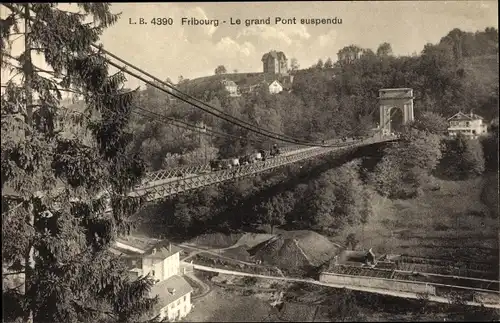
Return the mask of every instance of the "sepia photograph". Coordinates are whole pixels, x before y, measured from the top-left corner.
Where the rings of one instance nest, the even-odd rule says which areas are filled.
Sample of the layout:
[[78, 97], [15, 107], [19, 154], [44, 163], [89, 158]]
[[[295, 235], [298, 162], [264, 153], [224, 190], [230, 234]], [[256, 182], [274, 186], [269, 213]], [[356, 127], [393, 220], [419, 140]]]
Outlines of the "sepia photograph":
[[416, 1], [329, 1], [0, 3], [2, 243], [2, 323], [283, 322], [499, 322], [500, 318], [499, 107], [498, 4], [494, 0]]

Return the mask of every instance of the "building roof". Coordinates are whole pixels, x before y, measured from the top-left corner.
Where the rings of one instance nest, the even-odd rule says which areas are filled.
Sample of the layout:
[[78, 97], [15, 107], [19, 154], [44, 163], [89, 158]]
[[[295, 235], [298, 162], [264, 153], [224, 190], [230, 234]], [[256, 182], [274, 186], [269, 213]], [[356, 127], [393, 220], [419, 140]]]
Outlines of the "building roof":
[[172, 244], [167, 241], [158, 239], [148, 239], [135, 236], [129, 236], [125, 237], [117, 238], [116, 241], [144, 251], [145, 252], [141, 253], [114, 245], [110, 250], [113, 254], [122, 255], [129, 258], [137, 258], [137, 257], [153, 259], [154, 263], [161, 261], [181, 251], [182, 249]]
[[157, 248], [155, 253], [153, 254], [151, 249], [150, 251], [146, 257], [146, 258], [153, 259], [153, 263], [155, 263], [159, 261], [161, 261], [175, 254], [180, 252], [182, 249], [176, 246], [172, 245], [169, 246], [171, 247], [161, 247]]
[[454, 120], [482, 120], [484, 119], [480, 116], [471, 112], [472, 113], [467, 114], [462, 112], [459, 112], [447, 119], [448, 121], [453, 119]]
[[156, 310], [159, 310], [165, 307], [187, 294], [194, 291], [193, 290], [192, 286], [182, 277], [178, 275], [174, 275], [168, 279], [158, 283], [153, 286], [150, 293], [152, 298], [158, 294], [159, 301], [155, 307]]
[[237, 85], [234, 81], [226, 79], [222, 80], [222, 83], [226, 86], [237, 86]]
[[279, 60], [285, 60], [287, 59], [285, 55], [282, 51], [278, 52], [274, 50], [271, 51], [263, 55], [262, 60], [262, 61], [266, 61], [268, 59], [272, 57]]
[[127, 235], [129, 236], [123, 236], [116, 239], [116, 242], [119, 242], [127, 245], [144, 251], [145, 252], [162, 242], [162, 240], [158, 239], [148, 238], [137, 236], [131, 235]]
[[262, 73], [259, 77], [255, 77], [248, 81], [243, 84], [239, 85], [242, 90], [248, 89], [250, 88], [254, 88], [261, 85], [268, 86], [276, 80], [284, 89], [291, 88], [292, 84], [292, 77], [289, 75], [279, 75], [266, 73]]
[[270, 83], [270, 85], [274, 83], [276, 83], [282, 87], [284, 86], [277, 80], [274, 80], [274, 81]]

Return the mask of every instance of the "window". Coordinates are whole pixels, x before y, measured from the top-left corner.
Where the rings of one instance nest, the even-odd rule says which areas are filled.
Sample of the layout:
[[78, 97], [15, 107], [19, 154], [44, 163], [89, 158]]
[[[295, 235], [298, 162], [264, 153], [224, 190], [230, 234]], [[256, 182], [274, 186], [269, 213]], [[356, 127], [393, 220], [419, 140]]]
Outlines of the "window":
[[470, 126], [470, 122], [466, 122], [466, 126], [469, 127]]
[[178, 300], [177, 301], [176, 305], [179, 306], [180, 304], [180, 299]]
[[184, 302], [188, 301], [187, 300], [187, 295], [185, 295], [184, 298]]

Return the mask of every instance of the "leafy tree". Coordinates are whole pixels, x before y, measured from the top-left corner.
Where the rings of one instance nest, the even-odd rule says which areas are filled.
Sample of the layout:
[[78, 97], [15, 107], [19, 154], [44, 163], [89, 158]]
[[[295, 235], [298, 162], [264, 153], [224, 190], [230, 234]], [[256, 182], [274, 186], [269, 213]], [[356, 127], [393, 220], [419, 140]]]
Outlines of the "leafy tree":
[[355, 250], [356, 247], [359, 242], [359, 240], [357, 240], [355, 235], [354, 233], [350, 233], [346, 238], [346, 240], [345, 244], [348, 249], [350, 245], [350, 250]]
[[219, 65], [215, 70], [215, 75], [220, 75], [225, 74], [227, 73], [227, 69], [223, 65]]
[[441, 141], [439, 136], [409, 128], [403, 133], [401, 142], [384, 150], [385, 155], [375, 169], [375, 172], [370, 176], [370, 180], [374, 185], [378, 192], [386, 196], [398, 198], [411, 197], [418, 193], [419, 189], [429, 181], [431, 172], [436, 168], [442, 156], [441, 151]]
[[447, 46], [448, 46], [452, 49], [454, 56], [456, 60], [460, 60], [461, 59], [463, 54], [463, 50], [462, 46], [465, 38], [466, 38], [466, 33], [457, 28], [456, 28], [451, 31], [446, 36], [441, 39], [440, 44]]
[[300, 67], [300, 66], [297, 59], [295, 58], [291, 58], [291, 60], [290, 67], [291, 71], [297, 71]]
[[175, 210], [173, 214], [172, 219], [169, 219], [173, 225], [177, 228], [181, 229], [185, 233], [189, 232], [194, 220], [192, 212], [194, 211], [194, 210], [184, 203], [180, 203], [175, 205]]
[[309, 225], [314, 228], [322, 230], [341, 229], [347, 224], [354, 224], [363, 222], [369, 214], [367, 199], [367, 195], [358, 174], [359, 166], [358, 162], [352, 162], [335, 169], [330, 170], [324, 173], [316, 180], [310, 183], [307, 192], [301, 195], [307, 195], [304, 202], [308, 214], [310, 214]]
[[259, 216], [261, 223], [269, 225], [271, 228], [271, 235], [274, 231], [274, 227], [285, 224], [286, 214], [291, 211], [290, 205], [286, 199], [281, 195], [274, 195], [271, 199], [267, 201], [262, 203], [259, 209]]
[[363, 49], [358, 46], [354, 45], [350, 45], [341, 49], [337, 54], [338, 58], [338, 62], [340, 65], [344, 65], [353, 63], [355, 61], [360, 58], [360, 55], [363, 51]]
[[456, 138], [450, 139], [446, 141], [444, 157], [441, 162], [441, 168], [444, 173], [451, 178], [456, 179], [466, 179], [471, 177], [478, 176], [484, 172], [484, 156], [481, 144], [478, 140], [470, 140], [461, 134], [458, 134]]
[[[117, 234], [128, 231], [127, 215], [136, 210], [139, 202], [122, 197], [138, 182], [146, 169], [138, 155], [129, 154], [131, 134], [127, 128], [130, 119], [134, 92], [120, 90], [124, 80], [122, 72], [110, 76], [105, 58], [90, 46], [98, 40], [104, 29], [117, 21], [118, 15], [112, 14], [107, 3], [77, 3], [80, 14], [61, 10], [56, 5], [42, 3], [2, 4], [9, 11], [7, 19], [2, 19], [1, 48], [2, 68], [8, 66], [24, 77], [19, 81], [8, 80], [1, 96], [2, 136], [1, 141], [2, 161], [2, 233], [5, 240], [11, 242], [3, 246], [2, 261], [14, 270], [24, 273], [24, 294], [17, 289], [2, 289], [12, 306], [5, 319], [12, 321], [22, 319], [37, 322], [118, 322], [137, 321], [141, 315], [151, 309], [156, 300], [147, 297], [153, 282], [148, 277], [135, 281], [129, 281], [126, 268], [122, 261], [107, 251]], [[81, 113], [69, 113], [61, 103], [61, 92], [65, 90], [78, 91], [85, 100], [85, 112]], [[12, 54], [7, 44], [11, 36], [20, 32], [24, 34], [24, 50], [18, 57]], [[8, 187], [15, 191], [23, 206], [14, 209], [3, 191]], [[85, 136], [63, 133], [64, 123], [79, 124]], [[33, 53], [40, 53], [52, 71], [42, 74], [42, 68], [34, 64]], [[114, 211], [105, 214], [107, 198], [100, 193], [107, 191]], [[82, 23], [87, 18], [93, 18], [93, 24]]]
[[445, 134], [448, 127], [448, 124], [445, 118], [438, 114], [430, 111], [421, 114], [421, 115], [409, 126], [421, 131], [426, 131], [430, 133], [441, 135]]
[[323, 60], [321, 59], [320, 58], [315, 66], [317, 69], [322, 69], [324, 66]]
[[392, 48], [390, 44], [386, 42], [383, 42], [377, 49], [377, 56], [382, 57], [392, 56]]
[[184, 82], [184, 78], [181, 74], [178, 78], [178, 84], [182, 84]]

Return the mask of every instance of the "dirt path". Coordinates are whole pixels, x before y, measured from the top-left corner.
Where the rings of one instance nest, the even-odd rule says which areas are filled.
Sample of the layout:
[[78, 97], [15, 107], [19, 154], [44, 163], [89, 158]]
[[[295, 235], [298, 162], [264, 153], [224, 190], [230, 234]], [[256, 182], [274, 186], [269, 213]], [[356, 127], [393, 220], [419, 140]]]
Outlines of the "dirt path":
[[195, 282], [200, 286], [200, 293], [197, 295], [192, 297], [191, 299], [194, 300], [199, 299], [207, 295], [211, 292], [211, 290], [210, 286], [197, 277], [193, 272], [186, 272], [185, 275]]
[[[259, 278], [297, 282], [307, 283], [322, 286], [338, 288], [345, 288], [365, 292], [388, 295], [397, 297], [417, 299], [420, 297], [413, 293], [394, 291], [373, 288], [341, 285], [337, 284], [320, 282], [312, 279], [305, 279], [286, 277], [281, 277], [253, 274], [235, 271], [216, 268], [193, 264], [194, 269], [205, 271], [214, 272], [232, 275], [243, 276], [247, 276]], [[480, 306], [484, 305], [486, 307], [500, 309], [500, 304], [482, 304], [474, 302], [467, 302], [467, 305], [474, 306]], [[436, 302], [449, 304], [449, 300], [443, 297], [430, 295], [429, 300]]]
[[255, 263], [247, 262], [228, 257], [220, 254], [222, 252], [228, 249], [231, 249], [232, 247], [225, 248], [219, 249], [206, 249], [197, 247], [190, 245], [181, 244], [178, 246], [185, 248], [195, 249], [195, 250], [189, 253], [185, 258], [181, 259], [181, 261], [185, 261], [201, 253], [206, 253], [225, 259], [237, 262], [238, 263], [247, 265], [252, 266], [256, 266], [256, 264]]

